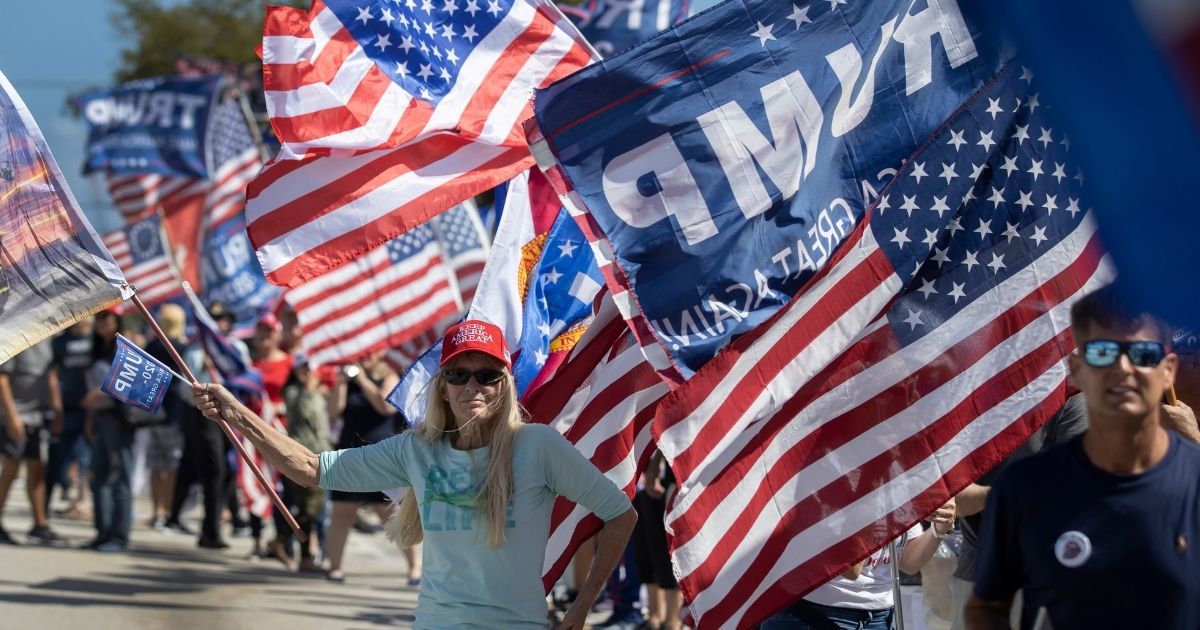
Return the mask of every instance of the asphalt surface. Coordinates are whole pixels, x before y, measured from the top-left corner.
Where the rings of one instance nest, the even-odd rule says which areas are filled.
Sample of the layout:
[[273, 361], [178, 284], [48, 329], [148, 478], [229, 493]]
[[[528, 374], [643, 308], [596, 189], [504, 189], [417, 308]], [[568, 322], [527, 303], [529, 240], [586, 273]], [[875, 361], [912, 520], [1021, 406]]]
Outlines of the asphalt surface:
[[[246, 558], [251, 546], [250, 538], [227, 538], [232, 548], [218, 551], [197, 548], [193, 536], [155, 531], [147, 526], [149, 502], [139, 498], [135, 509], [137, 518], [128, 552], [104, 553], [73, 548], [0, 545], [0, 628], [27, 629], [83, 628], [91, 630], [158, 628], [229, 630], [275, 628], [292, 630], [349, 628], [358, 629], [409, 627], [417, 599], [417, 589], [406, 585], [404, 557], [381, 534], [367, 535], [352, 531], [348, 544], [345, 583], [333, 583], [318, 574], [287, 573], [276, 560]], [[4, 516], [4, 528], [22, 543], [32, 523], [22, 478], [14, 484]], [[92, 539], [95, 533], [90, 523], [51, 516], [51, 527], [77, 547]], [[199, 510], [193, 510], [185, 522], [198, 528]]]

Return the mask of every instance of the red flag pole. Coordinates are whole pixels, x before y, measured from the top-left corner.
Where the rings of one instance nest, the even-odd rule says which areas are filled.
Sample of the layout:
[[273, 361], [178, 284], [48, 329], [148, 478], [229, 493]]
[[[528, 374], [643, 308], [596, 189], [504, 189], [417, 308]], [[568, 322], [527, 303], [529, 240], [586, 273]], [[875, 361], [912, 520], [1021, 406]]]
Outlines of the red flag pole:
[[[245, 465], [250, 467], [262, 487], [266, 490], [274, 505], [282, 514], [288, 524], [294, 531], [301, 542], [306, 542], [306, 536], [290, 512], [284, 505], [272, 485], [266, 478], [264, 474], [254, 462], [239, 439], [235, 436], [231, 428], [223, 417], [217, 415], [216, 422], [233, 444], [239, 453]], [[144, 304], [135, 292], [131, 299], [158, 336], [191, 385], [197, 382], [189, 367], [176, 350], [171, 341], [163, 332]]]

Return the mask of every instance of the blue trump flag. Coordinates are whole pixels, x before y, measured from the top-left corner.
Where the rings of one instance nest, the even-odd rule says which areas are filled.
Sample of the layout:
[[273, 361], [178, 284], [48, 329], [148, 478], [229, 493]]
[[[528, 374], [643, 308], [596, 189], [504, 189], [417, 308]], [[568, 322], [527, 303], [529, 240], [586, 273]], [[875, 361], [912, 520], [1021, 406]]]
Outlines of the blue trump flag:
[[152, 414], [158, 410], [172, 381], [174, 372], [140, 348], [122, 336], [118, 335], [116, 353], [111, 367], [101, 387], [103, 392], [122, 402], [138, 407]]
[[[613, 259], [599, 262], [621, 311], [640, 338], [651, 334], [667, 353], [653, 365], [668, 379], [686, 379], [737, 336], [760, 325], [830, 261], [882, 187], [909, 155], [1009, 59], [1006, 50], [981, 30], [969, 4], [903, 0], [797, 5], [759, 0], [734, 0], [718, 5], [604, 63], [591, 66], [537, 93], [536, 120], [547, 144], [534, 150], [545, 167], [547, 148], [559, 164], [555, 174], [571, 200], [589, 215], [580, 219], [595, 228], [588, 238], [608, 241]], [[933, 184], [937, 171], [917, 174]]]
[[231, 389], [250, 394], [261, 394], [265, 393], [261, 372], [252, 366], [249, 352], [244, 343], [231, 339], [225, 335], [203, 306], [199, 299], [188, 285], [184, 285], [184, 291], [188, 298], [187, 306], [192, 315], [188, 319], [196, 324], [197, 337], [214, 370], [216, 379]]
[[600, 55], [606, 58], [634, 46], [687, 17], [689, 6], [688, 0], [608, 0], [582, 8], [560, 5], [564, 13], [569, 16]]
[[145, 173], [207, 177], [208, 170], [203, 148], [209, 112], [220, 81], [220, 75], [207, 77], [164, 77], [134, 81], [105, 90], [86, 93], [77, 98], [89, 130], [85, 174], [101, 171], [120, 174]]

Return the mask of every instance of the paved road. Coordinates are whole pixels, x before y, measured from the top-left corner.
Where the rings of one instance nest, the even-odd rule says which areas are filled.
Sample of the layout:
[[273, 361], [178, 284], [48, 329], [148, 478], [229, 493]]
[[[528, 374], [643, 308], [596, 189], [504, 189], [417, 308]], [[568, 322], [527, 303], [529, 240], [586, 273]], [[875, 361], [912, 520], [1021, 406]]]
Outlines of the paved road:
[[[135, 527], [128, 553], [110, 554], [67, 548], [0, 546], [0, 628], [56, 629], [61, 628], [115, 629], [162, 628], [228, 630], [275, 628], [291, 630], [353, 628], [409, 627], [418, 591], [405, 585], [402, 555], [380, 535], [350, 534], [346, 583], [329, 583], [320, 575], [287, 574], [276, 561], [246, 559], [250, 539], [230, 539], [233, 548], [223, 551], [198, 550], [192, 537], [156, 532], [141, 524]], [[14, 485], [3, 523], [13, 536], [21, 541], [32, 523], [20, 478]], [[90, 540], [95, 532], [88, 523], [52, 518], [52, 527], [78, 545]], [[138, 500], [137, 513], [146, 514], [149, 507], [145, 500]]]

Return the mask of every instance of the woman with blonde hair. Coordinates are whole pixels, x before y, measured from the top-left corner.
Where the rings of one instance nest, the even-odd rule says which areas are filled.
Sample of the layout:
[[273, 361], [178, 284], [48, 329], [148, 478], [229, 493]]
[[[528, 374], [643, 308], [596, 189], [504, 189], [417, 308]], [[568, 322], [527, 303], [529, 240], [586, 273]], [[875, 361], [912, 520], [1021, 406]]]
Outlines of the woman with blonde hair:
[[416, 429], [361, 448], [316, 454], [273, 430], [219, 385], [197, 384], [192, 389], [199, 407], [208, 418], [222, 417], [241, 428], [273, 465], [297, 483], [351, 491], [373, 491], [399, 487], [411, 488], [410, 500], [403, 500], [396, 524], [399, 541], [406, 546], [423, 540], [424, 572], [414, 628], [545, 628], [547, 614], [541, 576], [554, 500], [559, 495], [588, 508], [605, 522], [598, 535], [598, 548], [586, 581], [559, 628], [582, 629], [589, 608], [619, 560], [637, 518], [628, 498], [557, 432], [545, 425], [524, 424], [517, 401], [510, 360], [499, 328], [487, 322], [469, 320], [452, 327], [443, 339], [441, 368], [432, 381], [425, 419]]

